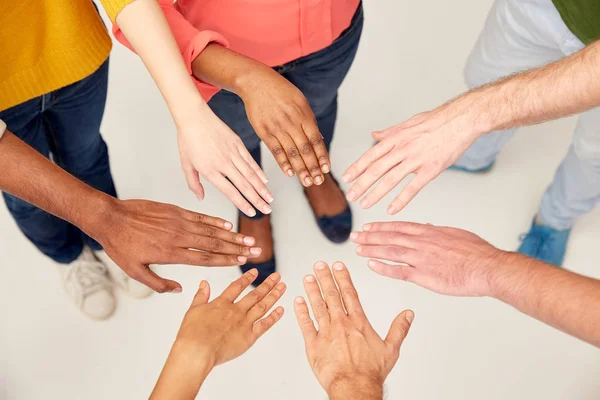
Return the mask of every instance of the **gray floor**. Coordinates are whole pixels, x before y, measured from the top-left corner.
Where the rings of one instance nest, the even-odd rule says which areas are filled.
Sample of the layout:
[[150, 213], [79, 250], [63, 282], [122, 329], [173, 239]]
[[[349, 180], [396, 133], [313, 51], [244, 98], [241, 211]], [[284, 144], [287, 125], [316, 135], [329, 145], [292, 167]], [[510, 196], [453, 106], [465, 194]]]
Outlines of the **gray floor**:
[[[388, 280], [368, 271], [365, 261], [355, 255], [353, 245], [334, 246], [321, 237], [298, 184], [283, 177], [269, 156], [265, 167], [276, 199], [273, 212], [280, 271], [290, 288], [282, 301], [288, 315], [245, 356], [213, 371], [199, 397], [205, 399], [305, 400], [326, 398], [307, 365], [300, 334], [292, 313], [292, 298], [301, 293], [301, 280], [316, 260], [343, 260], [350, 266], [368, 314], [377, 330], [385, 332], [396, 313], [409, 306], [417, 312], [414, 327], [403, 348], [400, 361], [388, 379], [389, 399], [594, 399], [600, 398], [600, 353], [593, 348], [530, 319], [492, 299], [464, 299], [439, 296], [403, 282]], [[239, 274], [237, 269], [205, 269], [177, 266], [159, 268], [163, 275], [179, 280], [185, 289], [183, 295], [156, 295], [139, 302], [120, 295], [118, 312], [108, 322], [91, 322], [79, 314], [62, 291], [55, 266], [35, 250], [20, 233], [4, 208], [0, 205], [0, 263], [3, 273], [0, 295], [0, 393], [11, 399], [139, 399], [148, 395], [158, 375], [182, 317], [201, 278], [209, 278], [216, 293]], [[404, 0], [376, 0], [365, 4], [367, 21], [358, 58], [342, 90], [339, 122], [333, 150], [334, 171], [337, 176], [371, 144], [370, 131], [384, 128], [437, 105], [463, 91], [462, 66], [483, 23], [490, 1], [417, 2]], [[516, 249], [519, 234], [527, 230], [541, 195], [568, 146], [574, 121], [570, 119], [522, 130], [504, 151], [492, 173], [479, 177], [448, 171], [434, 182], [398, 217], [407, 220], [450, 225], [474, 231], [502, 249]], [[121, 197], [155, 199], [235, 220], [236, 211], [213, 187], [208, 188], [206, 200], [200, 204], [187, 189], [179, 164], [174, 128], [166, 108], [138, 59], [117, 44], [113, 53], [109, 102], [103, 128], [111, 152], [113, 169]], [[566, 268], [600, 278], [598, 242], [600, 235], [600, 207], [577, 223], [567, 252]], [[367, 212], [355, 209], [356, 228], [366, 222], [391, 219], [384, 213], [390, 198]]]

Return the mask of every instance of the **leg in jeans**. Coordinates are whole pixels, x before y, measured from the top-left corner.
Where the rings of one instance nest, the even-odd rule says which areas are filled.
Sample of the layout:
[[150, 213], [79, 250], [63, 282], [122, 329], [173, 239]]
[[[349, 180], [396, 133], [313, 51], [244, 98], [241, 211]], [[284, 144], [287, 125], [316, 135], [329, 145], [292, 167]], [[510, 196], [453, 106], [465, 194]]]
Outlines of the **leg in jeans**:
[[[7, 193], [2, 193], [7, 207], [22, 232], [41, 252], [59, 263], [70, 263], [78, 257], [82, 250], [83, 242], [78, 230], [69, 223], [50, 214], [34, 206], [27, 202]], [[6, 122], [10, 130], [18, 137], [46, 157], [50, 157], [50, 147], [48, 139], [48, 131], [43, 118], [43, 112], [49, 100], [49, 94], [0, 112], [0, 118]]]
[[309, 102], [317, 121], [321, 133], [328, 150], [332, 141], [337, 114], [337, 106], [338, 90], [347, 74], [355, 58], [361, 36], [364, 18], [361, 4], [355, 14], [349, 27], [342, 33], [338, 39], [328, 47], [318, 52], [299, 59], [292, 63], [292, 67], [288, 72], [284, 72], [283, 76], [300, 89]]
[[[466, 84], [471, 89], [507, 76], [511, 74], [542, 66], [558, 60], [564, 57], [561, 47], [565, 37], [570, 33], [562, 21], [551, 0], [496, 0], [487, 18], [483, 31], [469, 57], [464, 72]], [[516, 129], [492, 132], [478, 139], [454, 165], [471, 170], [477, 170], [487, 167], [493, 163], [497, 155], [514, 134]]]
[[[54, 161], [69, 173], [93, 187], [112, 196], [116, 197], [116, 192], [109, 165], [108, 149], [100, 133], [100, 127], [105, 107], [108, 79], [108, 59], [96, 72], [82, 80], [52, 93], [50, 104], [44, 113], [45, 120], [49, 135], [49, 141]], [[95, 241], [83, 233], [79, 231], [84, 243], [96, 250], [100, 250], [101, 246]]]

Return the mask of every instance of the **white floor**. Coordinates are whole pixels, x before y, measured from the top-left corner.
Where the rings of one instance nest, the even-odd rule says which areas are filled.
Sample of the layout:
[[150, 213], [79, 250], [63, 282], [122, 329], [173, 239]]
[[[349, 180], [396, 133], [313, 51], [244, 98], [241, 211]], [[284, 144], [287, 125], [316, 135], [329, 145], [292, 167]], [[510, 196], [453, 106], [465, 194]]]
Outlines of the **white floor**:
[[[417, 312], [414, 326], [403, 348], [401, 359], [387, 381], [390, 399], [596, 399], [600, 397], [600, 351], [533, 320], [494, 300], [442, 297], [406, 283], [385, 279], [367, 270], [365, 261], [356, 256], [352, 245], [335, 246], [326, 241], [319, 232], [298, 184], [283, 177], [272, 160], [265, 165], [276, 199], [273, 212], [280, 271], [290, 288], [282, 301], [288, 315], [245, 356], [215, 370], [198, 397], [205, 399], [325, 399], [305, 360], [303, 346], [291, 309], [293, 297], [302, 293], [301, 280], [316, 260], [342, 260], [349, 264], [371, 321], [382, 334], [397, 313], [408, 306]], [[120, 296], [118, 312], [109, 321], [98, 323], [82, 317], [61, 290], [56, 268], [21, 235], [4, 207], [0, 206], [0, 263], [3, 273], [0, 295], [0, 399], [136, 399], [146, 397], [152, 389], [182, 317], [201, 278], [209, 278], [216, 293], [239, 274], [237, 269], [206, 269], [181, 266], [161, 267], [160, 273], [183, 283], [183, 295], [155, 295], [141, 302]], [[491, 0], [464, 0], [427, 2], [380, 0], [367, 2], [365, 31], [357, 60], [341, 92], [341, 107], [333, 150], [334, 172], [338, 175], [371, 144], [370, 132], [397, 123], [416, 113], [435, 107], [463, 90], [462, 67], [482, 25]], [[516, 249], [519, 233], [526, 231], [542, 194], [569, 143], [573, 119], [525, 129], [508, 145], [492, 173], [481, 178], [449, 171], [432, 183], [398, 218], [449, 225], [474, 231], [502, 249]], [[103, 130], [111, 151], [113, 171], [121, 197], [160, 200], [234, 220], [237, 211], [216, 191], [210, 187], [205, 201], [200, 204], [188, 190], [180, 170], [173, 126], [165, 106], [138, 59], [117, 45], [112, 57], [110, 94]], [[600, 207], [577, 222], [568, 248], [566, 268], [600, 278], [598, 243], [600, 236]], [[389, 219], [384, 211], [390, 199], [366, 212], [355, 208], [355, 227], [366, 222]]]

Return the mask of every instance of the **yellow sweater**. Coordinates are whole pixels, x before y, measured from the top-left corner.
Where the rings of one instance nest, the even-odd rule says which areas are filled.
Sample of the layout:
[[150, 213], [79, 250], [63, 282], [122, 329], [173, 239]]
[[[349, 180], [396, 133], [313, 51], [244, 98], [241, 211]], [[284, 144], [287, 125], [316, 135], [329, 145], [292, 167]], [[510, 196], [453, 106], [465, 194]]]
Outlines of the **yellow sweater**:
[[[0, 0], [0, 111], [81, 80], [95, 71], [107, 58], [111, 49], [111, 41], [103, 24], [93, 5], [91, 0]], [[113, 21], [118, 13], [132, 0], [101, 0], [106, 12]]]

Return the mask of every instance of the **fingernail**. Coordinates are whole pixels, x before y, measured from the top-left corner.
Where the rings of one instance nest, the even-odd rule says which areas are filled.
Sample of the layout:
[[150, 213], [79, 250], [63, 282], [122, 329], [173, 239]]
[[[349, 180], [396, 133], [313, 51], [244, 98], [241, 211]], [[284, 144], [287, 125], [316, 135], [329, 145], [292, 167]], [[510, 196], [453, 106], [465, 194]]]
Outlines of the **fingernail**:
[[329, 173], [330, 171], [330, 166], [328, 164], [324, 164], [323, 166], [322, 164], [322, 172], [325, 173]]
[[246, 263], [247, 259], [247, 257], [242, 256], [238, 256], [237, 259], [239, 262]]
[[294, 173], [292, 169], [288, 169], [287, 171], [287, 175], [291, 177], [292, 175], [293, 177]]
[[200, 285], [199, 288], [199, 289], [203, 290], [206, 286], [206, 281], [203, 280]]
[[365, 198], [360, 202], [360, 206], [363, 208], [366, 208], [370, 206], [370, 205], [369, 201]]
[[247, 237], [249, 236], [245, 237], [244, 236], [243, 243], [250, 246], [254, 244], [255, 243], [255, 239], [252, 237]]
[[248, 272], [249, 274], [253, 276], [257, 276], [258, 274], [258, 270], [255, 268], [254, 268], [249, 271]]
[[392, 206], [389, 206], [387, 210], [387, 213], [390, 214], [394, 214], [396, 211], [396, 207]]
[[303, 297], [296, 297], [295, 302], [299, 304], [301, 304], [305, 303], [305, 301]]
[[181, 287], [177, 287], [172, 290], [171, 289], [171, 293], [182, 293], [182, 289]]
[[264, 214], [268, 214], [271, 213], [272, 210], [270, 206], [266, 205], [263, 208], [263, 212]]
[[348, 190], [346, 197], [348, 201], [354, 201], [356, 198], [356, 193], [354, 191], [350, 190], [349, 192]]
[[357, 252], [360, 253], [363, 251], [363, 247], [362, 246], [358, 246], [356, 249]]
[[323, 182], [323, 178], [321, 176], [317, 176], [314, 181], [316, 185], [321, 185]]
[[311, 186], [313, 184], [313, 180], [309, 177], [306, 177], [304, 180], [305, 187], [306, 186]]
[[315, 266], [316, 269], [318, 270], [322, 270], [326, 268], [326, 264], [323, 262], [318, 262]]
[[351, 178], [350, 174], [344, 174], [342, 178], [342, 180], [346, 183], [350, 182]]
[[366, 224], [364, 225], [363, 226], [363, 231], [370, 231], [371, 227], [371, 225], [370, 224]]
[[414, 319], [414, 313], [412, 311], [408, 311], [410, 312], [407, 312], [405, 316], [406, 320], [410, 323], [412, 323]]
[[196, 198], [201, 201], [203, 200], [203, 197], [198, 195], [197, 194]]
[[340, 262], [336, 262], [335, 264], [334, 262], [334, 269], [338, 271], [342, 271], [344, 269], [344, 265]]
[[369, 260], [368, 262], [368, 266], [372, 268], [373, 268], [377, 265], [376, 264], [374, 260]]
[[269, 203], [273, 202], [274, 198], [273, 197], [270, 193], [266, 193], [265, 196], [263, 196], [268, 203]]
[[233, 225], [229, 222], [224, 222], [224, 224], [223, 225], [225, 229], [229, 229], [228, 230], [233, 228]]
[[309, 282], [313, 282], [315, 281], [315, 277], [312, 275], [307, 275], [305, 278], [306, 281]]
[[260, 255], [262, 251], [262, 249], [258, 247], [254, 247], [250, 249], [251, 254], [256, 255]]
[[252, 217], [256, 216], [256, 212], [254, 208], [250, 208], [248, 209], [247, 210], [247, 214]]
[[352, 232], [350, 236], [351, 241], [352, 240], [356, 240], [358, 237], [358, 233], [356, 232]]

